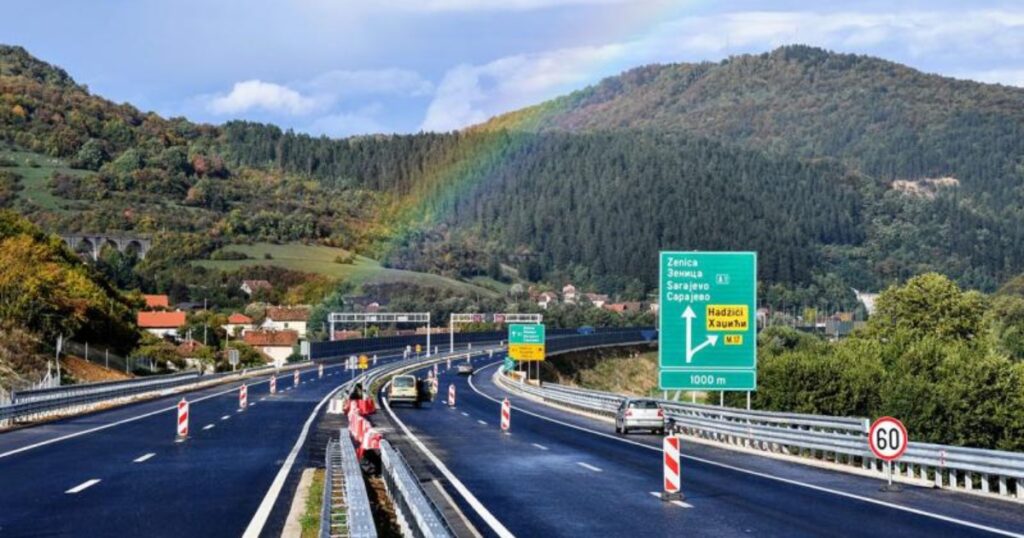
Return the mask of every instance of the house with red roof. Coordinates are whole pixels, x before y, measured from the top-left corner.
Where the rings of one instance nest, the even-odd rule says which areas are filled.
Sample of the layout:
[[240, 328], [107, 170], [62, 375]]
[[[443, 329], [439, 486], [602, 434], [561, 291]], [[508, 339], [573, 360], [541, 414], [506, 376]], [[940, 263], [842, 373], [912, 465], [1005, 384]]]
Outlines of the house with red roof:
[[241, 313], [236, 312], [229, 315], [226, 324], [221, 326], [230, 337], [236, 337], [245, 332], [254, 328], [253, 319]]
[[297, 332], [300, 338], [305, 338], [307, 333], [307, 325], [310, 314], [310, 308], [306, 306], [288, 307], [269, 307], [266, 312], [265, 320], [261, 326], [264, 329], [281, 331], [286, 330], [293, 330]]
[[245, 343], [255, 348], [277, 367], [283, 366], [286, 362], [288, 357], [295, 351], [295, 347], [299, 341], [298, 333], [294, 330], [253, 330], [243, 333], [242, 338]]
[[169, 309], [169, 297], [166, 295], [152, 295], [147, 294], [143, 295], [147, 310], [164, 309]]
[[170, 337], [176, 339], [179, 335], [179, 328], [186, 324], [186, 316], [185, 312], [176, 311], [172, 312], [158, 311], [140, 311], [137, 315], [137, 324], [139, 328], [151, 333], [161, 338]]

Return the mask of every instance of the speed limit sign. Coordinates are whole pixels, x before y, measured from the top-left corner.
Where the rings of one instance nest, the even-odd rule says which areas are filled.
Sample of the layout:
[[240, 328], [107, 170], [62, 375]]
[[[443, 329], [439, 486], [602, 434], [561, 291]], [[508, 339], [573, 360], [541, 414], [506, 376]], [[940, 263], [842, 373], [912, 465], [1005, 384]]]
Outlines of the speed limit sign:
[[907, 449], [908, 439], [907, 431], [902, 422], [892, 417], [886, 416], [878, 419], [872, 424], [869, 430], [869, 441], [870, 449], [878, 459], [889, 462], [893, 461], [901, 457]]
[[869, 430], [869, 446], [874, 455], [879, 459], [887, 462], [888, 484], [882, 487], [882, 491], [898, 492], [901, 488], [893, 483], [893, 461], [901, 457], [907, 449], [908, 441], [908, 433], [902, 422], [892, 417], [886, 416], [878, 419], [872, 424]]

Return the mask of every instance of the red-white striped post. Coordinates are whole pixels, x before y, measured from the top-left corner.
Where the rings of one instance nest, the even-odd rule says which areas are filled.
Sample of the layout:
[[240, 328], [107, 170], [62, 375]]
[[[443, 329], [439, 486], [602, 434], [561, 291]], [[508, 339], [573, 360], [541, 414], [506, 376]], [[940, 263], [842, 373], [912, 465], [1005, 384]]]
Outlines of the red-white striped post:
[[247, 384], [242, 384], [239, 389], [239, 409], [243, 410], [247, 408]]
[[438, 375], [438, 364], [436, 363], [434, 363], [433, 368], [433, 377], [435, 377], [435, 379]]
[[501, 409], [501, 429], [504, 433], [508, 433], [510, 428], [511, 406], [509, 401], [506, 397], [502, 402]]
[[681, 500], [683, 497], [680, 486], [681, 482], [680, 477], [681, 473], [680, 460], [680, 438], [677, 436], [665, 436], [663, 443], [663, 460], [664, 474], [662, 500], [666, 501]]
[[456, 396], [456, 390], [454, 384], [450, 384], [448, 392], [448, 404], [451, 408], [455, 406]]
[[318, 378], [322, 378], [323, 376], [324, 371], [324, 367], [322, 363], [320, 363], [318, 369]]
[[293, 374], [293, 387], [297, 387], [299, 385], [300, 381], [300, 377], [299, 370], [295, 370]]
[[177, 406], [178, 413], [177, 424], [177, 441], [184, 441], [188, 436], [189, 428], [188, 424], [189, 422], [189, 404], [185, 398], [182, 399]]
[[269, 393], [271, 394], [275, 394], [276, 392], [276, 375], [272, 375], [269, 381]]

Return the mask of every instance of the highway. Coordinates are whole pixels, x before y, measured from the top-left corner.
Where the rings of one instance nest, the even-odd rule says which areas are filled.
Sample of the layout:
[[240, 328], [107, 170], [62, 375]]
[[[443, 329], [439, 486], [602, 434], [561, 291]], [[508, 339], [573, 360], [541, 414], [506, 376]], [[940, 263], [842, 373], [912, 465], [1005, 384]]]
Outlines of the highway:
[[1014, 503], [916, 487], [897, 493], [880, 493], [878, 480], [683, 441], [682, 481], [685, 503], [665, 503], [656, 496], [662, 480], [660, 437], [645, 435], [617, 436], [609, 423], [566, 412], [513, 396], [512, 428], [509, 436], [499, 431], [499, 400], [507, 395], [489, 379], [499, 363], [493, 359], [479, 358], [477, 373], [470, 378], [442, 369], [438, 391], [444, 396], [452, 382], [456, 386], [457, 406], [449, 409], [441, 399], [420, 409], [394, 406], [394, 414], [422, 442], [470, 494], [470, 500], [449, 484], [450, 493], [477, 528], [491, 535], [541, 536], [665, 536], [683, 533], [688, 536], [968, 536], [1021, 535], [1024, 531], [1024, 510]]
[[277, 380], [277, 394], [269, 395], [267, 377], [248, 380], [249, 409], [238, 412], [238, 381], [187, 393], [191, 406], [190, 437], [182, 443], [175, 442], [176, 409], [180, 394], [0, 434], [0, 536], [209, 536], [279, 536], [304, 460], [284, 473], [282, 466], [300, 457], [303, 446], [299, 441], [322, 401], [351, 377], [340, 365], [326, 366], [324, 378], [319, 380], [315, 366], [302, 370], [300, 384], [294, 387], [291, 372], [282, 373]]

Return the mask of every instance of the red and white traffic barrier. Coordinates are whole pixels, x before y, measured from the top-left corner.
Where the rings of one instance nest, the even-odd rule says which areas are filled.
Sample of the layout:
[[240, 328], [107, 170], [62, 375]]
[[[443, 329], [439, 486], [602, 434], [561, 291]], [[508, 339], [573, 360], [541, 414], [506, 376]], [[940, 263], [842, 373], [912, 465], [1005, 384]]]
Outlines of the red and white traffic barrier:
[[185, 398], [183, 398], [177, 405], [178, 414], [177, 421], [177, 441], [184, 441], [188, 436], [189, 428], [189, 404]]
[[276, 392], [276, 375], [272, 375], [269, 381], [269, 393], [271, 394], [275, 394]]
[[508, 433], [510, 426], [511, 410], [511, 406], [509, 401], [506, 397], [502, 402], [501, 409], [501, 429], [504, 433]]
[[450, 384], [448, 392], [448, 405], [451, 407], [455, 407], [456, 397], [456, 390], [454, 384]]
[[297, 387], [299, 385], [300, 381], [300, 377], [299, 370], [295, 370], [293, 374], [293, 387]]
[[322, 378], [324, 373], [324, 367], [322, 363], [320, 363], [318, 369], [318, 378]]
[[239, 389], [239, 409], [243, 410], [247, 408], [247, 384], [242, 384]]
[[666, 501], [679, 500], [683, 498], [680, 485], [681, 484], [680, 447], [680, 438], [677, 436], [665, 436], [663, 443], [663, 460], [664, 474], [662, 499]]
[[382, 437], [379, 431], [372, 427], [372, 425], [367, 422], [368, 427], [364, 432], [360, 440], [360, 443], [357, 449], [357, 457], [361, 460], [367, 450], [380, 450], [380, 444]]

